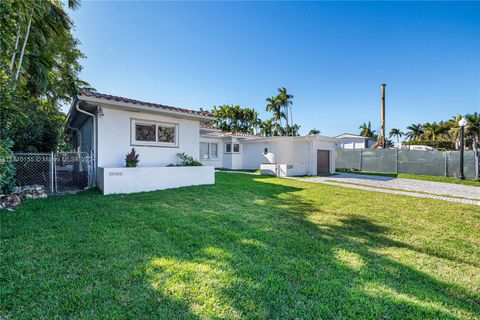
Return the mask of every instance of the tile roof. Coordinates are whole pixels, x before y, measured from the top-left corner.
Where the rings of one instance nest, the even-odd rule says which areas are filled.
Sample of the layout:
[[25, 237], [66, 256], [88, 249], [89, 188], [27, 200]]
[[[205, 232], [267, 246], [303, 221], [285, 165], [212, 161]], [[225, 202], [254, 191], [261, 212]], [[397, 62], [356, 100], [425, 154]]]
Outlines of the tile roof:
[[79, 97], [91, 97], [99, 99], [109, 100], [110, 101], [128, 103], [148, 107], [178, 112], [192, 115], [209, 117], [213, 117], [212, 113], [205, 111], [200, 111], [176, 107], [153, 103], [132, 99], [94, 92], [90, 91], [82, 91], [79, 93]]
[[227, 132], [219, 131], [221, 132], [215, 131], [217, 132], [211, 132], [204, 134], [205, 136], [220, 137], [242, 137], [257, 138], [261, 137], [258, 135], [252, 135], [247, 133], [237, 132]]

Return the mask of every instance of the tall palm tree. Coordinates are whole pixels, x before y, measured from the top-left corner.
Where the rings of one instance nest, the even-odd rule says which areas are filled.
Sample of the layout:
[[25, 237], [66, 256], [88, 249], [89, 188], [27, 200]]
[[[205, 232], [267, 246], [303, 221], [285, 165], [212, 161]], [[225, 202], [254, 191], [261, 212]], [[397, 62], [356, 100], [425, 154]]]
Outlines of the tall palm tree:
[[389, 134], [389, 138], [396, 137], [397, 141], [398, 144], [399, 142], [399, 138], [401, 138], [404, 134], [401, 130], [396, 128], [392, 128]]
[[370, 137], [372, 138], [375, 137], [375, 130], [371, 130], [371, 123], [369, 120], [368, 124], [364, 122], [363, 124], [359, 126], [361, 136]]
[[423, 125], [421, 124], [413, 124], [407, 127], [408, 131], [405, 136], [410, 140], [419, 140], [420, 138], [424, 133]]
[[293, 105], [292, 99], [295, 97], [292, 95], [287, 93], [287, 89], [284, 87], [278, 88], [279, 93], [277, 97], [281, 106], [284, 108], [284, 116], [286, 120], [287, 136], [290, 135], [289, 119], [289, 114], [290, 116], [292, 121], [290, 123], [293, 124], [293, 118], [291, 108], [292, 103]]
[[279, 97], [271, 97], [266, 99], [267, 102], [266, 111], [271, 112], [273, 113], [273, 117], [272, 117], [275, 122], [276, 125], [280, 125], [281, 128], [282, 126], [282, 120], [285, 116], [284, 112], [282, 111], [282, 107], [278, 98]]

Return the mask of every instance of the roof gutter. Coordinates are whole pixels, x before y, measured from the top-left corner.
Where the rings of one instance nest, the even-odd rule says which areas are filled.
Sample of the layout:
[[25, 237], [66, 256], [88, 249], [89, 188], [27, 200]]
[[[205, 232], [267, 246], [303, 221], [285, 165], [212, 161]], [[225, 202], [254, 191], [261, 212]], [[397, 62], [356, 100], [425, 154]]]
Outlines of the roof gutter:
[[113, 102], [109, 100], [92, 97], [83, 96], [79, 96], [79, 100], [80, 99], [89, 103], [96, 104], [100, 104], [108, 106], [113, 106], [119, 108], [143, 111], [151, 113], [160, 113], [178, 117], [194, 119], [208, 121], [214, 120], [215, 118], [211, 116], [207, 116], [192, 114], [170, 110], [163, 109], [155, 107], [151, 107], [138, 105], [132, 103], [122, 102]]

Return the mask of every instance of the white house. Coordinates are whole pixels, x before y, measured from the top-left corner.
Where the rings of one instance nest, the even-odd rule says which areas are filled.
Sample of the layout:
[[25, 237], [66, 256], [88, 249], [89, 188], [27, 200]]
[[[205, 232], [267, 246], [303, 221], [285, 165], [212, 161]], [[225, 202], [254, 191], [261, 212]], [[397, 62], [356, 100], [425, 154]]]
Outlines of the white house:
[[330, 174], [335, 172], [335, 146], [338, 140], [334, 138], [316, 135], [316, 136], [263, 137], [241, 134], [225, 133], [215, 129], [202, 127], [200, 131], [200, 160], [206, 165], [212, 165], [217, 168], [236, 169], [261, 169], [265, 173], [274, 173], [280, 176], [309, 175]]
[[376, 142], [376, 140], [372, 138], [353, 134], [344, 133], [335, 137], [341, 141], [337, 144], [338, 148], [345, 149], [367, 149], [374, 145]]
[[[78, 151], [89, 152], [94, 155], [95, 181], [104, 194], [148, 191], [190, 185], [209, 184], [214, 183], [214, 168], [241, 169], [259, 169], [263, 166], [266, 173], [271, 173], [281, 176], [326, 174], [335, 172], [335, 144], [340, 141], [334, 138], [319, 136], [285, 137], [260, 137], [243, 134], [225, 133], [205, 125], [214, 119], [210, 113], [152, 103], [93, 92], [82, 92], [77, 97], [71, 107], [66, 121], [67, 131], [74, 136], [74, 142]], [[177, 162], [177, 153], [185, 153], [196, 159], [200, 159], [204, 166], [200, 167], [168, 167]], [[125, 168], [125, 156], [133, 147], [137, 150], [140, 161], [137, 168]]]

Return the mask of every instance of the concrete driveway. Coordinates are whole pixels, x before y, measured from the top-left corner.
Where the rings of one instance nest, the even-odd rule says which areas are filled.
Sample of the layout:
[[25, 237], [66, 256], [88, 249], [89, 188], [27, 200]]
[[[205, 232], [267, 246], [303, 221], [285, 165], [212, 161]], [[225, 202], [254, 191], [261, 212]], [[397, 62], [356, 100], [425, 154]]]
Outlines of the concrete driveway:
[[415, 197], [430, 198], [454, 202], [478, 205], [480, 206], [480, 183], [479, 187], [448, 183], [427, 181], [399, 178], [347, 173], [340, 173], [342, 174], [320, 177], [294, 178], [299, 180], [311, 182], [335, 185], [346, 187], [386, 193], [399, 194], [411, 196]]

